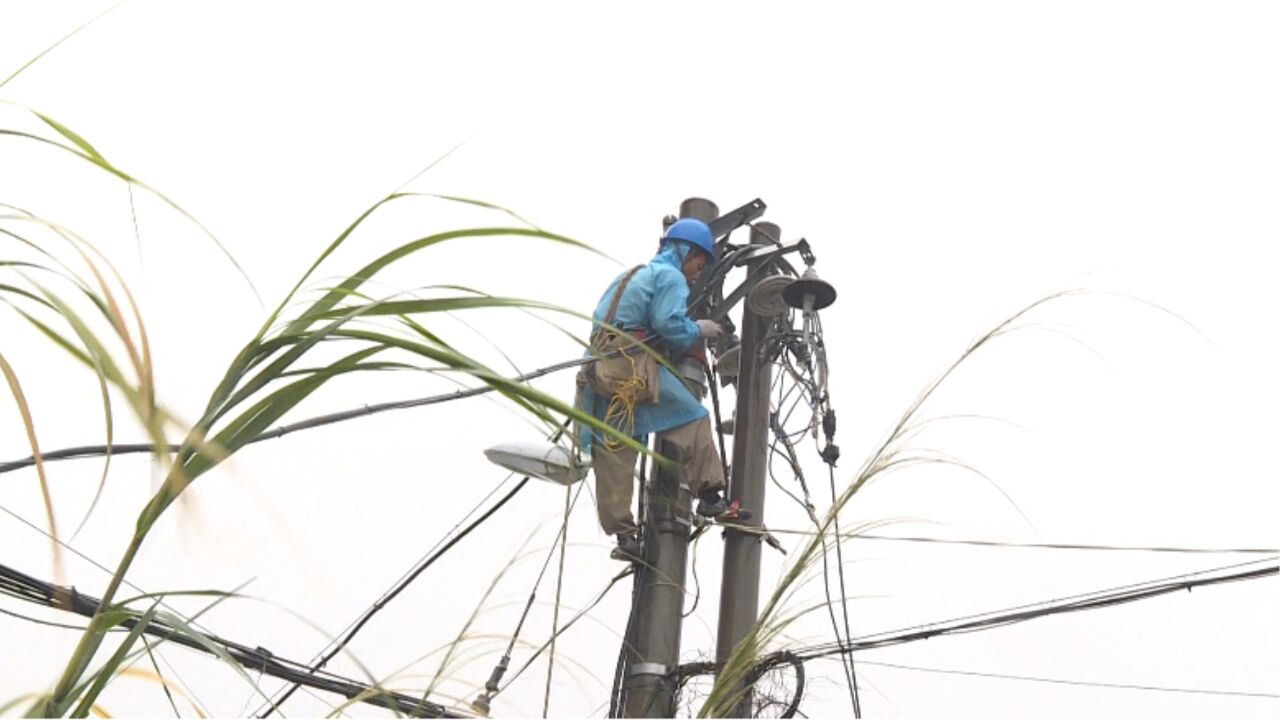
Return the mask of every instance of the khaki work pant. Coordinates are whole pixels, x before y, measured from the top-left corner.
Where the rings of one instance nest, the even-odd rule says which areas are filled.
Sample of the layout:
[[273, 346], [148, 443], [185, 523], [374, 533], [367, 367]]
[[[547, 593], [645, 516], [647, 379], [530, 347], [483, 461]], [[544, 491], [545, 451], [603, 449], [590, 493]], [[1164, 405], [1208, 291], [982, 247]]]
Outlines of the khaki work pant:
[[[625, 446], [611, 452], [596, 442], [592, 448], [599, 520], [603, 530], [611, 535], [637, 532], [637, 527], [631, 508], [634, 484], [633, 476], [638, 451]], [[723, 467], [712, 438], [710, 418], [705, 416], [700, 419], [657, 434], [658, 440], [666, 442], [667, 457], [677, 463], [679, 483], [688, 486], [695, 497], [704, 489], [724, 490], [725, 482]]]

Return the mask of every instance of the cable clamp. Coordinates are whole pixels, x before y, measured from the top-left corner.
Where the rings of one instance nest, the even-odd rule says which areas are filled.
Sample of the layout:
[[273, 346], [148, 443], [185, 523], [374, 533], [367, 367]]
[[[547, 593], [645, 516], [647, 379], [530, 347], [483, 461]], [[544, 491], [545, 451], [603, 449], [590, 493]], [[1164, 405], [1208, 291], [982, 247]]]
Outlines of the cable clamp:
[[664, 676], [668, 674], [668, 670], [666, 666], [660, 663], [643, 662], [645, 663], [636, 663], [631, 666], [629, 670], [628, 677], [632, 677], [644, 675]]
[[676, 515], [669, 518], [664, 518], [657, 521], [658, 530], [663, 533], [676, 534], [687, 537], [692, 532], [692, 521], [687, 517]]

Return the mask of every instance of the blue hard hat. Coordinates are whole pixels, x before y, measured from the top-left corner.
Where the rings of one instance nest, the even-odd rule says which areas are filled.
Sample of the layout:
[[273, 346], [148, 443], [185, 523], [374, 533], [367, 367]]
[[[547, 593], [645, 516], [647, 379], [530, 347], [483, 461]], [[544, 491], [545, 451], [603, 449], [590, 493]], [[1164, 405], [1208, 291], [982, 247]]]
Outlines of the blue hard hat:
[[688, 243], [706, 252], [714, 262], [717, 259], [713, 240], [709, 226], [703, 221], [692, 218], [684, 218], [676, 221], [669, 227], [664, 235], [664, 240], [680, 240]]

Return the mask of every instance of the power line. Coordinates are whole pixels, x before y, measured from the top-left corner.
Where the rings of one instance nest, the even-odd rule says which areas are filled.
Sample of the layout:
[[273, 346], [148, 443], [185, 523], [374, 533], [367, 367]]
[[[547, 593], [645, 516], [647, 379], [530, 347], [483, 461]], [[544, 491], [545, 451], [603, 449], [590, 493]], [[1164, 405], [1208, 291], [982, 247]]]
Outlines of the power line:
[[[108, 568], [68, 543], [57, 538], [38, 526], [0, 504], [0, 510], [29, 528], [49, 539], [108, 575], [113, 574]], [[160, 605], [184, 620], [189, 625], [208, 635], [212, 635], [207, 628], [198, 622], [195, 617], [188, 617], [160, 598]], [[85, 631], [86, 627], [74, 626], [38, 620], [0, 609], [0, 612], [30, 620], [39, 624]], [[140, 594], [151, 595], [125, 578], [122, 583]], [[179, 675], [179, 680], [191, 698], [198, 702], [195, 695]], [[155, 652], [177, 676], [177, 672], [157, 649]], [[114, 632], [121, 629], [115, 628], [107, 631]]]
[[[788, 656], [797, 656], [806, 661], [865, 650], [909, 643], [946, 635], [981, 631], [1057, 614], [1085, 611], [1153, 598], [1165, 594], [1215, 584], [1262, 579], [1280, 573], [1280, 565], [1246, 570], [1239, 569], [1280, 559], [1275, 557], [1240, 563], [1123, 586], [971, 615], [862, 636], [845, 643], [828, 643], [771, 653], [761, 657], [755, 667], [766, 669], [790, 662]], [[692, 663], [678, 667], [673, 673], [678, 677], [713, 673], [717, 671], [716, 663]], [[1220, 573], [1225, 570], [1239, 570], [1231, 574], [1197, 577], [1211, 573]]]
[[[847, 593], [844, 572], [844, 564], [841, 546], [841, 536], [839, 524], [839, 513], [836, 507], [837, 499], [833, 464], [828, 463], [833, 513], [837, 567], [839, 582], [840, 601], [844, 624], [844, 638], [851, 638], [851, 633], [848, 612]], [[852, 655], [843, 656], [849, 681], [849, 687], [855, 718], [861, 718], [862, 714], [855, 667]], [[824, 538], [823, 546], [824, 550], [824, 580], [826, 567], [826, 547]], [[837, 629], [836, 637], [838, 641], [842, 637]]]
[[[1159, 546], [1135, 546], [1092, 544], [1050, 543], [1027, 543], [926, 537], [886, 536], [870, 534], [849, 535], [846, 539], [951, 544], [990, 547], [1106, 551], [1145, 552], [1198, 554], [1280, 554], [1280, 549], [1274, 548], [1202, 548]], [[782, 533], [789, 531], [771, 530]]]
[[[77, 549], [73, 546], [61, 540], [54, 537], [38, 526], [0, 504], [0, 511], [2, 511], [21, 523], [47, 538], [52, 540], [61, 546], [87, 562], [104, 573], [111, 574], [111, 571], [105, 566]], [[39, 604], [45, 604], [46, 594], [38, 590], [32, 590], [30, 585], [14, 584], [13, 581], [6, 582], [4, 577], [0, 576], [0, 594], [5, 594], [20, 599]], [[204, 626], [199, 623], [193, 618], [189, 618], [166, 602], [161, 598], [160, 605], [174, 613], [180, 617], [191, 626], [199, 630], [206, 636], [210, 638], [217, 638], [217, 636], [211, 632]], [[38, 624], [67, 629], [73, 629], [83, 631], [88, 629], [82, 626], [76, 626], [45, 621], [19, 614], [8, 610], [0, 609], [0, 613], [16, 617], [34, 622]], [[412, 567], [401, 580], [401, 585], [388, 592], [391, 597], [416, 577], [417, 573], [422, 571]], [[179, 639], [182, 636], [174, 637], [157, 633], [153, 633], [175, 642], [207, 653], [207, 649], [202, 645], [183, 642]], [[523, 486], [523, 481], [521, 485], [514, 489], [496, 506], [490, 510], [490, 514], [503, 504]], [[291, 693], [301, 685], [303, 690], [314, 697], [314, 694], [309, 691], [306, 687], [307, 683], [299, 681], [290, 687], [289, 693]], [[122, 583], [141, 594], [151, 594], [125, 579]], [[73, 587], [68, 590], [68, 596], [93, 599], [92, 596], [81, 594]], [[348, 626], [347, 630], [358, 623], [361, 627], [371, 614], [370, 612], [358, 619]], [[94, 599], [94, 610], [89, 612], [77, 612], [88, 617], [92, 617], [96, 608], [97, 599]], [[482, 503], [494, 494], [500, 486], [499, 485], [485, 497]], [[261, 665], [254, 661], [254, 664], [246, 666], [254, 669], [261, 669]], [[349, 641], [360, 628], [356, 627], [355, 631], [348, 635], [345, 641]], [[384, 595], [383, 602], [388, 601], [390, 598]], [[468, 517], [475, 512], [475, 508], [466, 516]], [[300, 667], [307, 668], [307, 666], [295, 663]], [[354, 695], [346, 695], [349, 699], [355, 697]], [[5, 570], [4, 566], [0, 565], [0, 571]], [[68, 609], [61, 606], [55, 606], [59, 609]], [[153, 620], [152, 625], [158, 625], [157, 621]], [[466, 517], [458, 523], [458, 525], [465, 521]], [[465, 532], [469, 532], [475, 527], [473, 526]], [[167, 632], [175, 633], [177, 632], [171, 629]], [[332, 691], [342, 694], [338, 689]], [[312, 684], [311, 687], [319, 687], [318, 685]], [[328, 673], [325, 674], [334, 677], [338, 677]], [[384, 708], [392, 706], [383, 704]], [[240, 660], [232, 653], [233, 658]], [[455, 543], [461, 536], [454, 539]], [[279, 677], [290, 678], [280, 675], [276, 675]], [[146, 632], [151, 632], [150, 626]], [[530, 479], [525, 476], [524, 481]], [[434, 558], [427, 562], [434, 562]], [[373, 702], [373, 704], [382, 704], [378, 702]], [[257, 652], [260, 648], [252, 652]], [[435, 546], [439, 547], [440, 543]], [[48, 587], [55, 587], [51, 585]], [[453, 529], [456, 530], [457, 526]]]
[[[492, 489], [446, 533], [429, 549], [398, 579], [385, 591], [380, 601], [413, 576], [417, 567], [423, 563], [473, 515], [495, 494], [499, 491], [502, 487], [516, 473], [511, 473]], [[325, 654], [344, 636], [350, 631], [365, 620], [369, 612], [367, 609], [349, 623], [323, 648], [313, 656], [309, 664], [313, 665], [322, 659]], [[282, 703], [284, 699], [266, 701], [253, 711], [255, 716], [263, 713], [269, 703]], [[273, 696], [281, 691], [277, 690]]]
[[[484, 385], [403, 401], [386, 402], [319, 416], [270, 429], [247, 441], [246, 445], [270, 439], [275, 439], [294, 432], [324, 426], [388, 411], [427, 406], [486, 394], [497, 389], [494, 385]], [[109, 454], [118, 455], [154, 452], [156, 445], [147, 443], [88, 445], [41, 452], [41, 461], [46, 462], [97, 457]], [[622, 354], [623, 348], [604, 355], [587, 355], [552, 364], [509, 379], [510, 383], [524, 383], [563, 370], [577, 367]], [[0, 463], [0, 474], [35, 465], [35, 456], [30, 456], [23, 459]], [[702, 301], [706, 294], [705, 290], [692, 294], [690, 308]], [[182, 445], [171, 444], [166, 447], [169, 452], [178, 452]], [[643, 343], [655, 346], [663, 341], [659, 338]]]
[[552, 640], [557, 638], [571, 627], [580, 619], [597, 606], [617, 583], [624, 578], [633, 574], [635, 570], [634, 565], [629, 565], [614, 576], [589, 604], [580, 610], [568, 621], [554, 632], [550, 638], [499, 688], [498, 692], [502, 692], [519, 678], [532, 664], [549, 646]]
[[1277, 694], [1237, 691], [1114, 683], [1074, 680], [962, 670], [924, 667], [877, 661], [859, 660], [860, 665], [865, 665], [923, 672], [982, 677], [1009, 680], [1116, 689], [1226, 696], [1260, 698], [1280, 698]]
[[[421, 717], [466, 717], [435, 703], [404, 694], [390, 691], [327, 672], [320, 675], [301, 663], [276, 656], [262, 648], [253, 648], [206, 633], [203, 639], [209, 643], [221, 646], [229, 657], [242, 666], [268, 675], [370, 704]], [[0, 593], [35, 604], [70, 612], [86, 617], [95, 617], [101, 599], [77, 592], [74, 588], [62, 587], [39, 580], [4, 565], [0, 565]], [[218, 656], [202, 642], [185, 634], [158, 618], [153, 618], [142, 631], [211, 656]], [[120, 623], [131, 630], [138, 622], [136, 616]]]
[[[33, 624], [62, 629], [73, 630], [83, 632], [88, 630], [88, 626], [66, 624], [45, 620], [31, 616], [1, 608], [0, 609], [0, 614], [16, 618]], [[120, 631], [117, 627], [107, 631], [109, 632]]]
[[[1032, 550], [1073, 550], [1127, 552], [1155, 552], [1188, 553], [1192, 555], [1275, 555], [1280, 552], [1280, 548], [1270, 547], [1181, 547], [1159, 546], [1134, 546], [1130, 544], [1106, 544], [986, 541], [981, 539], [883, 536], [866, 533], [851, 533], [841, 537], [850, 541], [913, 542], [920, 543], [961, 544], [978, 547], [1028, 548]], [[727, 523], [721, 523], [745, 533], [766, 534], [770, 533], [782, 536], [816, 536], [814, 530], [799, 530], [787, 528], [757, 528]]]
[[[579, 483], [578, 491], [573, 495], [571, 504], [567, 501], [564, 519], [550, 547], [521, 614], [504, 653], [493, 669], [479, 697], [473, 702], [473, 706], [482, 709], [487, 714], [488, 702], [499, 690], [499, 683], [508, 668], [514, 648], [535, 601], [537, 592], [558, 546], [563, 549], [570, 515], [586, 483]], [[556, 613], [558, 617], [559, 605], [557, 591]], [[556, 634], [552, 635], [551, 643], [553, 648]], [[553, 633], [557, 627], [553, 621]], [[561, 565], [561, 576], [563, 573], [563, 565]]]
[[923, 640], [944, 635], [974, 632], [1058, 614], [1091, 610], [1148, 599], [1170, 593], [1215, 584], [1258, 579], [1279, 573], [1280, 567], [1275, 566], [1198, 579], [1185, 579], [1229, 569], [1234, 569], [1264, 562], [1274, 562], [1277, 558], [1269, 558], [1110, 589], [1018, 606], [1011, 608], [946, 620], [863, 636], [847, 644], [828, 643], [793, 651], [802, 657], [813, 658]]
[[[307, 674], [315, 673], [321, 669], [348, 644], [372, 617], [384, 607], [438, 559], [489, 518], [525, 487], [530, 478], [526, 476], [497, 503], [439, 550], [420, 563], [399, 583], [368, 608], [347, 634], [318, 661], [307, 668]], [[258, 715], [265, 719], [278, 709], [301, 685], [307, 684], [295, 679], [294, 685], [289, 688], [280, 699], [272, 701], [271, 706]]]
[[[437, 551], [432, 552], [428, 558], [420, 560], [389, 590], [364, 612], [361, 617], [348, 626], [345, 636], [317, 662], [311, 666], [313, 671], [324, 667], [327, 662], [346, 646], [371, 618], [384, 607], [420, 575], [423, 571], [456, 545], [461, 540], [490, 518], [498, 510], [523, 489], [531, 478], [525, 475], [519, 483], [491, 508]], [[295, 684], [279, 700], [271, 701], [271, 706], [264, 711], [260, 708], [254, 714], [261, 718], [266, 718], [276, 711], [292, 694], [299, 686]], [[570, 426], [571, 420], [567, 418], [561, 426], [550, 438], [551, 443], [557, 441]], [[496, 488], [482, 499], [481, 504], [496, 492]], [[561, 533], [566, 532], [567, 518], [566, 525], [561, 527]], [[532, 594], [528, 605], [532, 606], [533, 598]], [[468, 513], [467, 517], [474, 513], [474, 509]], [[526, 607], [525, 615], [530, 608]], [[504, 482], [512, 476], [508, 475]], [[547, 568], [544, 563], [543, 572]]]
[[[778, 397], [777, 405], [771, 408], [769, 425], [774, 437], [766, 463], [767, 474], [774, 484], [804, 509], [820, 535], [822, 554], [823, 585], [827, 611], [836, 641], [845, 641], [852, 637], [849, 618], [840, 521], [836, 506], [837, 496], [834, 472], [835, 456], [822, 455], [827, 466], [835, 532], [834, 539], [843, 630], [838, 622], [832, 597], [829, 564], [830, 549], [815, 510], [792, 440], [812, 430], [816, 434], [815, 422], [820, 408], [825, 406], [830, 414], [825, 385], [815, 375], [813, 364], [816, 355], [825, 366], [825, 352], [819, 343], [799, 349], [789, 340], [790, 334], [770, 338], [777, 354], [773, 363], [786, 370], [792, 381], [791, 388], [784, 395], [781, 379], [784, 375], [780, 372], [775, 381]], [[841, 655], [841, 663], [854, 716], [861, 719], [862, 711], [856, 670], [852, 655]], [[804, 495], [803, 501], [779, 483], [773, 471], [773, 460], [780, 455], [788, 462]], [[788, 434], [785, 427], [802, 400], [810, 411], [805, 426], [798, 433]], [[794, 713], [803, 690], [802, 661], [795, 661], [799, 682], [795, 701], [790, 712]], [[779, 417], [787, 400], [798, 388], [801, 392], [784, 417]], [[828, 445], [834, 433], [834, 424], [827, 428], [824, 422]], [[795, 355], [803, 373], [792, 364], [790, 356]], [[779, 443], [785, 447], [785, 456], [776, 449]], [[765, 532], [761, 536], [767, 540], [771, 537]], [[806, 315], [806, 339], [809, 319]]]
[[[24, 525], [47, 538], [108, 575], [114, 575], [111, 570], [66, 542], [60, 540], [43, 529], [4, 506], [0, 504], [0, 510]], [[173, 613], [195, 628], [207, 633], [207, 628], [170, 605], [161, 599], [160, 606]], [[151, 595], [127, 579], [122, 579], [122, 584], [141, 594]]]
[[[491, 384], [413, 399], [375, 404], [315, 417], [267, 430], [247, 441], [246, 445], [281, 437], [288, 434], [389, 411], [427, 406], [482, 395], [493, 391], [497, 388]], [[147, 443], [88, 445], [41, 452], [41, 462], [49, 462], [97, 457], [109, 454], [118, 455], [155, 452], [156, 445]], [[562, 370], [578, 367], [608, 357], [588, 355], [546, 366], [512, 378], [510, 383], [523, 383]], [[35, 465], [34, 455], [29, 457], [0, 464], [0, 474]], [[169, 452], [177, 452], [182, 445], [171, 444], [166, 447]]]

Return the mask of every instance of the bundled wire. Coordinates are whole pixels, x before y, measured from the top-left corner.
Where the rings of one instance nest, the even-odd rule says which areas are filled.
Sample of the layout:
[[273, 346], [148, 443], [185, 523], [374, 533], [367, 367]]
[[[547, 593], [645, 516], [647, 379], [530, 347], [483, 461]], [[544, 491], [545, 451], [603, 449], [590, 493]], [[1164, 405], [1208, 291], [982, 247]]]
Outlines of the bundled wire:
[[[803, 507], [816, 529], [821, 533], [821, 526], [792, 440], [810, 433], [816, 438], [820, 420], [826, 435], [827, 448], [820, 448], [819, 454], [828, 466], [832, 508], [837, 502], [834, 473], [838, 450], [832, 441], [835, 432], [834, 414], [830, 408], [827, 386], [827, 363], [820, 325], [816, 313], [804, 313], [802, 332], [795, 332], [790, 316], [785, 327], [776, 328], [766, 342], [775, 363], [786, 372], [775, 377], [777, 401], [770, 415], [770, 426], [773, 436], [767, 466], [769, 476], [776, 486]], [[832, 594], [828, 544], [826, 537], [821, 537], [823, 584], [828, 614], [836, 641], [844, 641], [851, 637], [839, 517], [837, 513], [833, 519], [839, 602], [843, 619], [843, 630], [837, 619]], [[862, 717], [856, 672], [852, 657], [842, 654], [841, 661], [855, 719]], [[786, 460], [803, 493], [803, 501], [780, 483], [774, 473], [773, 462], [779, 456]], [[803, 402], [809, 411], [806, 425], [798, 431], [788, 432], [786, 425]], [[790, 379], [790, 388], [783, 393], [783, 377]], [[783, 415], [783, 410], [793, 395], [797, 396]], [[778, 450], [779, 444], [786, 450], [785, 455]]]
[[[435, 703], [363, 683], [328, 672], [318, 672], [301, 663], [276, 656], [262, 648], [254, 648], [208, 633], [198, 640], [157, 618], [153, 618], [142, 632], [211, 656], [218, 655], [204, 643], [218, 646], [234, 661], [244, 667], [274, 677], [415, 717], [447, 718], [452, 717], [466, 717]], [[93, 618], [101, 600], [68, 587], [58, 586], [35, 578], [0, 564], [0, 593], [27, 602]], [[123, 627], [131, 629], [139, 623], [135, 617], [122, 622]]]

